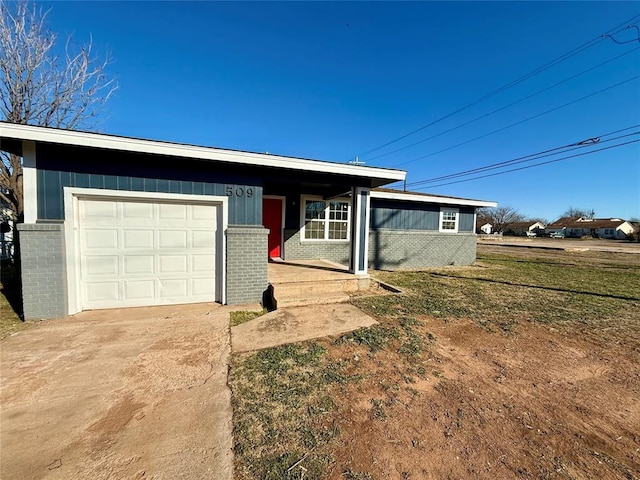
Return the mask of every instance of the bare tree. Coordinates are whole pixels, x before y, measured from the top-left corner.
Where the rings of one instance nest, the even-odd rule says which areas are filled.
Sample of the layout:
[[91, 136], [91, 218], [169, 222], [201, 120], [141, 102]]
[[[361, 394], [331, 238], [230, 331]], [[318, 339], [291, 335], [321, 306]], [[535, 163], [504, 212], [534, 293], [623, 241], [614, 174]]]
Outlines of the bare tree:
[[493, 232], [497, 233], [501, 233], [508, 229], [509, 225], [515, 222], [524, 221], [524, 216], [518, 212], [515, 208], [507, 206], [502, 206], [494, 208], [488, 208], [478, 209], [477, 216], [486, 219], [491, 223]]
[[593, 209], [587, 210], [589, 209], [580, 209], [573, 207], [569, 207], [562, 215], [562, 217], [577, 218], [586, 218], [593, 219], [595, 216], [595, 210]]
[[530, 217], [526, 220], [529, 221], [532, 223], [539, 222], [545, 226], [551, 223], [547, 218], [539, 217]]
[[[57, 36], [46, 28], [46, 13], [29, 2], [8, 2], [0, 0], [0, 112], [5, 122], [69, 129], [78, 128], [93, 130], [96, 116], [117, 87], [116, 81], [104, 72], [110, 61], [108, 55], [103, 61], [94, 56], [91, 41], [77, 49], [72, 48], [70, 36], [66, 41], [64, 55], [60, 56], [55, 51]], [[22, 159], [16, 155], [1, 151], [2, 160], [0, 174], [0, 197], [13, 211], [15, 220], [21, 221], [23, 217]]]

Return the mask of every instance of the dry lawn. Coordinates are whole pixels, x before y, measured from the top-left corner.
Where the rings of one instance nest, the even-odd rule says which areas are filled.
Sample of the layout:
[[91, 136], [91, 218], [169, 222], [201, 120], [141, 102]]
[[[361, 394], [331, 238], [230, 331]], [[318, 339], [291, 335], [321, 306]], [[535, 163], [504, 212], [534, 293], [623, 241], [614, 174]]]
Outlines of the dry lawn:
[[477, 266], [413, 272], [380, 273], [384, 280], [407, 290], [404, 295], [357, 298], [354, 302], [382, 323], [339, 338], [286, 346], [234, 357], [230, 380], [233, 388], [236, 477], [243, 479], [463, 479], [640, 479], [640, 255], [585, 252], [552, 252], [517, 248], [479, 254]]
[[0, 340], [16, 332], [27, 328], [29, 324], [21, 321], [15, 309], [21, 301], [19, 289], [17, 287], [17, 280], [15, 270], [7, 263], [3, 262], [0, 266]]

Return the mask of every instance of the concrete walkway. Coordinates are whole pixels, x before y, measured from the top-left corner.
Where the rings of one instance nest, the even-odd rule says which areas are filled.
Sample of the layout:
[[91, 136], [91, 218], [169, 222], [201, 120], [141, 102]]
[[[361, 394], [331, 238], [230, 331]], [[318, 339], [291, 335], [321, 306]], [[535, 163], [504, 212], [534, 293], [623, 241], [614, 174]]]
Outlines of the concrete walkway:
[[351, 304], [330, 304], [322, 305], [295, 307], [285, 307], [240, 325], [231, 328], [231, 337], [232, 351], [237, 353], [257, 350], [280, 345], [347, 333], [356, 329], [373, 325], [377, 323], [374, 319]]

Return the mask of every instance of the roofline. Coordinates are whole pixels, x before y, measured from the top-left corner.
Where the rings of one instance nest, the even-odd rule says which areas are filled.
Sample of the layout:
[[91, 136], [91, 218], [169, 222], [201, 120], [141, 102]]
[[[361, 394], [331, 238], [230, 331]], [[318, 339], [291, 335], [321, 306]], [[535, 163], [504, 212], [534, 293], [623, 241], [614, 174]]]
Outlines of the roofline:
[[337, 174], [385, 180], [389, 183], [405, 180], [407, 171], [336, 163], [326, 161], [303, 159], [299, 158], [198, 146], [161, 141], [140, 139], [103, 134], [66, 130], [4, 122], [0, 122], [0, 137], [31, 141], [123, 151], [216, 161], [238, 164], [253, 165], [294, 170]]
[[428, 203], [437, 203], [451, 205], [456, 205], [480, 207], [497, 207], [497, 202], [458, 198], [443, 197], [425, 194], [416, 194], [400, 192], [396, 193], [371, 190], [371, 198], [417, 202]]

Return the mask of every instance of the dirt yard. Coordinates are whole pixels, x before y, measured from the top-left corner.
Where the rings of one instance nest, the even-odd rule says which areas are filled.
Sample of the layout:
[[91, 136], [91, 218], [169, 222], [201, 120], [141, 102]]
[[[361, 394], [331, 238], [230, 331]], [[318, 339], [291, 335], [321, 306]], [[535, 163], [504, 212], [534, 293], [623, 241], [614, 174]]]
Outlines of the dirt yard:
[[[616, 479], [636, 479], [640, 474], [640, 319], [640, 285], [622, 291], [633, 300], [626, 305], [631, 311], [620, 316], [620, 323], [613, 318], [575, 318], [559, 321], [521, 311], [521, 319], [506, 332], [497, 331], [489, 324], [464, 318], [417, 316], [422, 334], [432, 339], [430, 351], [420, 363], [425, 374], [407, 378], [406, 369], [398, 368], [397, 352], [361, 353], [355, 345], [341, 355], [342, 359], [360, 357], [358, 370], [374, 372], [369, 379], [342, 393], [335, 421], [343, 434], [335, 452], [336, 466], [329, 478], [344, 478], [344, 472], [365, 472], [375, 479], [521, 478]], [[598, 277], [606, 281], [604, 270], [613, 270], [634, 285], [640, 260], [634, 255], [618, 255], [590, 252], [568, 254], [527, 249], [511, 249], [508, 253], [517, 258], [514, 268], [524, 268], [524, 262], [539, 262], [552, 267], [544, 276], [530, 272], [527, 283], [554, 285], [553, 268], [574, 270], [579, 285], [598, 295]], [[564, 303], [555, 291], [542, 290], [525, 304], [531, 309], [546, 301]], [[519, 289], [521, 294], [529, 288], [504, 273], [489, 277]], [[572, 313], [577, 314], [588, 299], [578, 297]], [[604, 306], [615, 318], [617, 308], [625, 306], [608, 303]], [[496, 302], [496, 315], [509, 316], [508, 305], [504, 311]], [[514, 295], [512, 308], [524, 310], [520, 299]], [[482, 254], [490, 250], [481, 248], [480, 267], [491, 268], [492, 264], [483, 264]], [[475, 272], [462, 271], [460, 277], [476, 277]], [[481, 292], [485, 300], [491, 297], [491, 289]], [[504, 291], [497, 294], [508, 297], [512, 293]]]
[[[391, 479], [461, 479], [558, 478], [635, 479], [640, 472], [640, 375], [637, 352], [631, 356], [628, 345], [595, 346], [576, 331], [562, 331], [540, 324], [520, 324], [516, 335], [503, 335], [487, 331], [469, 320], [448, 321], [423, 317], [424, 326], [435, 339], [431, 356], [424, 362], [427, 375], [410, 379], [395, 367], [395, 354], [370, 356], [355, 347], [339, 352], [342, 359], [359, 357], [358, 371], [373, 372], [368, 380], [343, 391], [335, 419], [342, 434], [340, 444], [335, 450], [336, 467], [329, 478], [344, 479], [344, 472], [352, 472], [354, 478]], [[357, 477], [357, 472], [367, 472], [371, 477]]]
[[[500, 254], [480, 248], [478, 265], [471, 267], [379, 274], [388, 282], [406, 289], [404, 295], [353, 299], [355, 304], [378, 319], [381, 324], [343, 336], [233, 358], [232, 374], [237, 478], [365, 480], [392, 479], [640, 479], [640, 255], [600, 252], [569, 252], [500, 247]], [[245, 401], [255, 394], [262, 402]]]

